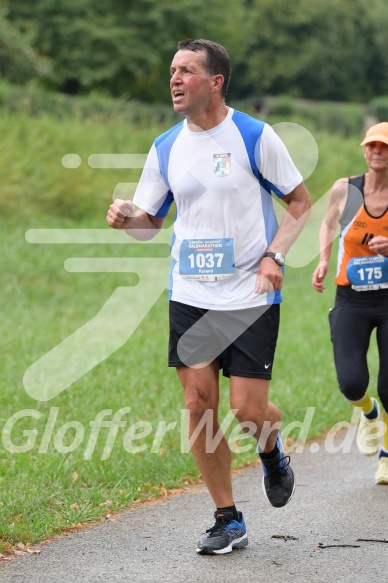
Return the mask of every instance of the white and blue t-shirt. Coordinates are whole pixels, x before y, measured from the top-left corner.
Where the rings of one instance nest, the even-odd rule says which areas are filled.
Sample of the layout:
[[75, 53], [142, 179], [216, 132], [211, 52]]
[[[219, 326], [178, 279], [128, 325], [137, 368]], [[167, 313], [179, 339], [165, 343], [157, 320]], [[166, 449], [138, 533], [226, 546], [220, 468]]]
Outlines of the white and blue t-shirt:
[[152, 216], [165, 217], [173, 201], [177, 204], [171, 248], [172, 264], [169, 279], [170, 299], [202, 308], [221, 310], [242, 309], [265, 304], [282, 302], [280, 292], [257, 295], [254, 290], [257, 271], [263, 255], [272, 241], [278, 229], [271, 192], [281, 198], [292, 191], [303, 179], [293, 162], [284, 144], [269, 125], [248, 115], [229, 108], [228, 114], [221, 124], [207, 131], [192, 132], [184, 120], [156, 139], [150, 151], [134, 197], [134, 204]]

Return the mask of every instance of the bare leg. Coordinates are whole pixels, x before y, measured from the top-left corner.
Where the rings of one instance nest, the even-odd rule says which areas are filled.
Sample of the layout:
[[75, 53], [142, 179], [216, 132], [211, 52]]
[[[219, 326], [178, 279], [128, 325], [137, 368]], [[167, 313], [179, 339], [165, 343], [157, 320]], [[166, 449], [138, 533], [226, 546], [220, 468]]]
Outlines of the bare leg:
[[[218, 413], [219, 393], [219, 363], [215, 361], [202, 368], [177, 367], [178, 376], [184, 390], [185, 404], [190, 414], [189, 435], [192, 436], [206, 411], [210, 410], [213, 429], [210, 435], [213, 439], [219, 429]], [[192, 445], [192, 451], [203, 479], [217, 508], [233, 505], [233, 498], [230, 469], [231, 465], [231, 453], [227, 441], [223, 435], [214, 452], [206, 438], [206, 423], [200, 431]]]
[[268, 401], [269, 380], [265, 379], [231, 376], [231, 385], [230, 400], [231, 408], [236, 410], [236, 417], [240, 423], [247, 422], [254, 423], [257, 429], [254, 435], [259, 442], [262, 452], [269, 452], [274, 449], [281, 421], [281, 415], [279, 409], [272, 403]]

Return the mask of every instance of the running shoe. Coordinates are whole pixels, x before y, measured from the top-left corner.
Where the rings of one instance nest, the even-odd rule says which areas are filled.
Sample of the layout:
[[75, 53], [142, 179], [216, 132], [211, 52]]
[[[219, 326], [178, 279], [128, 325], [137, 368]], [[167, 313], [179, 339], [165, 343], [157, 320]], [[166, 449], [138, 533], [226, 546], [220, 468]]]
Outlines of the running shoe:
[[383, 456], [379, 458], [378, 463], [378, 469], [375, 475], [375, 483], [378, 484], [383, 484], [388, 485], [388, 457], [384, 456]]
[[214, 515], [215, 519], [215, 523], [213, 527], [207, 530], [198, 543], [196, 552], [199, 554], [227, 554], [232, 552], [233, 548], [242, 548], [248, 544], [245, 522], [242, 513], [238, 511], [238, 520], [233, 519], [233, 512], [217, 513], [217, 510]]
[[285, 506], [290, 500], [294, 494], [295, 486], [294, 474], [290, 464], [290, 456], [285, 456], [282, 442], [280, 434], [278, 434], [276, 444], [280, 452], [272, 460], [261, 460], [264, 474], [262, 484], [264, 494], [272, 506], [279, 508]]
[[372, 456], [379, 452], [379, 421], [380, 411], [378, 403], [373, 397], [372, 400], [377, 410], [377, 416], [372, 419], [368, 419], [362, 412], [360, 419], [357, 436], [357, 445], [360, 452], [366, 456]]

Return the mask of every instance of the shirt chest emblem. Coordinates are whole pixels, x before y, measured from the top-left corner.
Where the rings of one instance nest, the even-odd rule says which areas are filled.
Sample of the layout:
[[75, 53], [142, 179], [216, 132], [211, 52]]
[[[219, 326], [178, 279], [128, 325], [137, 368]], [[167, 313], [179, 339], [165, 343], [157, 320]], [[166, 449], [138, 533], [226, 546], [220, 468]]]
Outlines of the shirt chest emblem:
[[218, 154], [213, 154], [213, 170], [216, 176], [220, 177], [224, 177], [229, 175], [231, 171], [231, 153], [220, 153]]

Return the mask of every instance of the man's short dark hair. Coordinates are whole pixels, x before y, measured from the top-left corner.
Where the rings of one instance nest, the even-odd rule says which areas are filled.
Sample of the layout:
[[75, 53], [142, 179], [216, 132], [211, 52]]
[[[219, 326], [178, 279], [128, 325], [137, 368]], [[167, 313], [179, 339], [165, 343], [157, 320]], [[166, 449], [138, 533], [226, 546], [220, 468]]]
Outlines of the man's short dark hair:
[[231, 69], [230, 58], [225, 48], [221, 45], [213, 41], [204, 39], [199, 39], [195, 40], [191, 39], [187, 39], [179, 42], [177, 46], [178, 50], [189, 50], [195, 52], [206, 52], [205, 68], [211, 76], [221, 74], [224, 78], [224, 83], [221, 90], [223, 99], [225, 98], [227, 93], [231, 74]]

